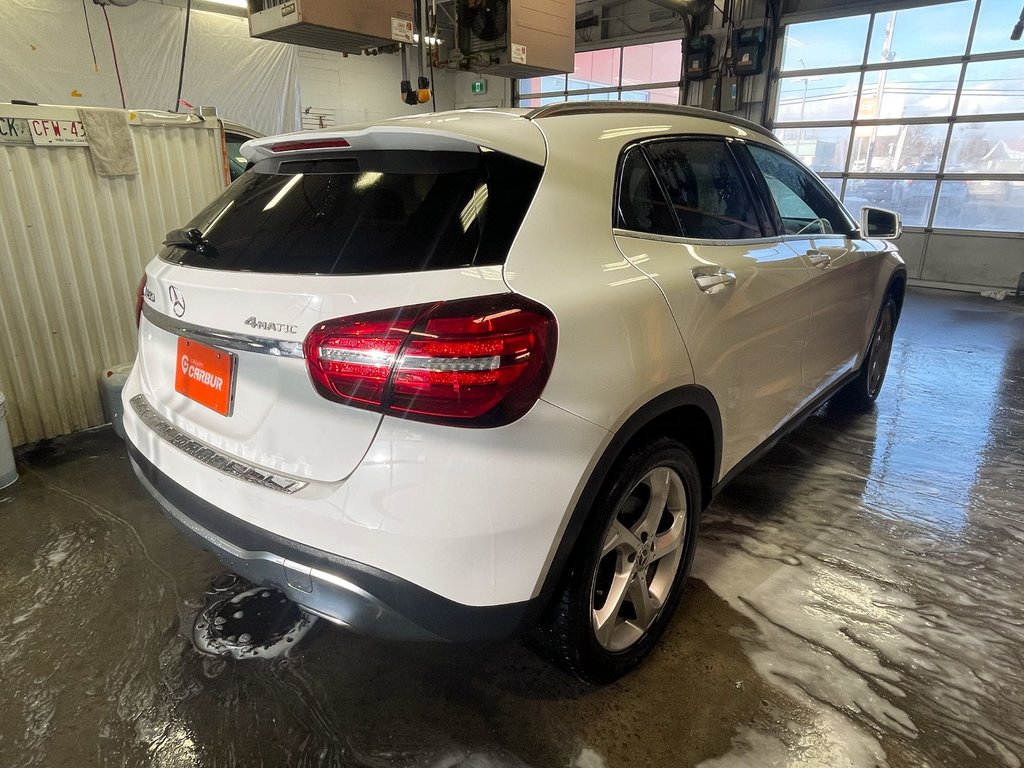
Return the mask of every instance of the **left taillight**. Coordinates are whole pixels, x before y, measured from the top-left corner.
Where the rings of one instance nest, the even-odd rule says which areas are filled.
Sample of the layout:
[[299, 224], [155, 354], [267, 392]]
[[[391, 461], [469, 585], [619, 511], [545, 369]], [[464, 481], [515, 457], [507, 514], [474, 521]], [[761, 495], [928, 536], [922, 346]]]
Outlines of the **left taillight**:
[[548, 308], [514, 293], [417, 305], [330, 320], [315, 327], [304, 341], [307, 364], [318, 393], [333, 401], [416, 420], [472, 427], [500, 426], [519, 419], [537, 402], [551, 372], [557, 339], [557, 323]]
[[147, 282], [147, 275], [144, 273], [139, 283], [137, 290], [135, 308], [135, 317], [137, 329], [140, 325], [144, 299], [144, 294]]

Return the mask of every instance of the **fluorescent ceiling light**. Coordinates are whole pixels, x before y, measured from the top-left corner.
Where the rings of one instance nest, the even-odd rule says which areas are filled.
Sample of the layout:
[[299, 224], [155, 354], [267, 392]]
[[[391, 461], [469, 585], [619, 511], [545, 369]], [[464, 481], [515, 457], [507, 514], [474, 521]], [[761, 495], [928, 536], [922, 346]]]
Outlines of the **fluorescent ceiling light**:
[[246, 0], [205, 0], [205, 2], [221, 5], [229, 6], [242, 9], [247, 9], [247, 5]]

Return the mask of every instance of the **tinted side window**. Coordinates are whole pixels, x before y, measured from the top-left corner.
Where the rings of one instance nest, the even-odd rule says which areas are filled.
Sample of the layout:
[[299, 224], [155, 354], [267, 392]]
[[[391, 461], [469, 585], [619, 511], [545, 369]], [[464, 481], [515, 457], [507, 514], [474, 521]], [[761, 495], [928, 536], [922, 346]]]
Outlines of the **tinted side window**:
[[618, 195], [616, 227], [639, 232], [675, 236], [679, 236], [679, 230], [673, 214], [657, 182], [642, 148], [634, 146], [627, 154], [623, 162]]
[[763, 233], [752, 201], [737, 164], [724, 141], [710, 140], [679, 140], [649, 144], [646, 148], [656, 172], [661, 179], [680, 224], [683, 237], [722, 240], [760, 238]]
[[849, 229], [849, 224], [836, 202], [814, 175], [785, 156], [754, 144], [748, 144], [748, 149], [763, 175], [777, 207], [787, 234], [821, 234], [844, 233]]

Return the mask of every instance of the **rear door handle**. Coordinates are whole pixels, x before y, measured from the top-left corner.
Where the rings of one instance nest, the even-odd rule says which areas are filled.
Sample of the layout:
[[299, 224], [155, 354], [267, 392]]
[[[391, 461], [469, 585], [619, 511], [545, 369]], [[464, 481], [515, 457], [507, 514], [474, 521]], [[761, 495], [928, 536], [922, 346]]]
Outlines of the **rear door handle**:
[[735, 273], [720, 267], [699, 267], [692, 270], [693, 277], [699, 289], [708, 294], [716, 294], [737, 283]]
[[828, 268], [831, 264], [832, 258], [829, 254], [815, 250], [811, 250], [806, 253], [806, 255], [809, 261], [812, 266], [824, 269]]

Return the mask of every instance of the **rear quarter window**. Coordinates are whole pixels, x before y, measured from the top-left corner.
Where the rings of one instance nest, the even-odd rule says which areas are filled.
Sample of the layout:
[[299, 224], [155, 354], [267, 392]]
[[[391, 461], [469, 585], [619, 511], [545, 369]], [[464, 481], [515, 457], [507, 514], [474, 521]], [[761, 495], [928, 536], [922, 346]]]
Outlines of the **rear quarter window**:
[[318, 157], [300, 157], [260, 163], [244, 174], [185, 228], [199, 230], [210, 247], [205, 256], [188, 247], [167, 246], [161, 254], [164, 261], [207, 269], [286, 274], [373, 274], [410, 272], [503, 264], [539, 183], [542, 167], [496, 152], [377, 151]]
[[616, 226], [638, 232], [713, 240], [737, 240], [763, 237], [760, 219], [739, 166], [724, 141], [715, 139], [679, 138], [646, 143], [628, 149], [621, 163], [616, 208]]

